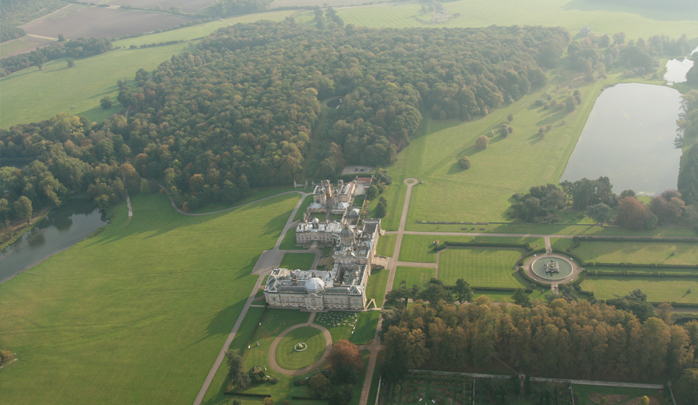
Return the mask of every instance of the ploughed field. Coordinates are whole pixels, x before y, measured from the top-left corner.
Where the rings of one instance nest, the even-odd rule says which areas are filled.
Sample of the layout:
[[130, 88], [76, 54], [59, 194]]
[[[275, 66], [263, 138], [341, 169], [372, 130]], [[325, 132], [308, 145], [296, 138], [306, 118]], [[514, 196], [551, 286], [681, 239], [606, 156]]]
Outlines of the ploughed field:
[[68, 12], [52, 15], [29, 23], [21, 27], [26, 33], [50, 37], [57, 37], [60, 33], [69, 39], [75, 39], [83, 37], [97, 37], [116, 38], [128, 35], [149, 32], [161, 29], [175, 27], [189, 21], [189, 18], [168, 13], [150, 11], [115, 9], [96, 7], [76, 8]]

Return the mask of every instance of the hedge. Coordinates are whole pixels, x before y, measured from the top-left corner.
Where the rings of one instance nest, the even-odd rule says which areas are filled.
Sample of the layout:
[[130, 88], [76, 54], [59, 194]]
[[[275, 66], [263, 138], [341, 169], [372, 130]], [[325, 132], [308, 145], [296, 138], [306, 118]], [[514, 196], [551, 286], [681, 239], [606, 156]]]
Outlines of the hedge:
[[475, 286], [471, 288], [476, 291], [489, 291], [510, 292], [514, 292], [520, 289], [524, 289], [526, 288], [500, 287], [475, 287]]
[[589, 291], [583, 290], [581, 286], [578, 284], [576, 284], [572, 286], [574, 287], [574, 288], [579, 294], [587, 296], [591, 298], [594, 298], [594, 293], [593, 291]]
[[225, 391], [224, 394], [229, 395], [243, 396], [250, 397], [264, 398], [273, 396], [270, 394], [259, 394], [249, 393], [230, 391]]
[[698, 274], [680, 273], [643, 272], [625, 271], [607, 271], [589, 270], [589, 275], [603, 277], [633, 277], [637, 276], [646, 277], [659, 277], [682, 278], [697, 278]]
[[[694, 308], [698, 308], [698, 303], [685, 303], [673, 302], [669, 302], [669, 304], [673, 307], [683, 307]], [[664, 303], [665, 302], [649, 302], [654, 306], [658, 306]]]
[[694, 243], [698, 241], [698, 238], [678, 237], [665, 237], [658, 239], [650, 237], [643, 238], [616, 236], [618, 237], [581, 236], [575, 236], [572, 241], [579, 242], [583, 241], [606, 242], [639, 242], [662, 243]]
[[518, 271], [521, 276], [528, 282], [538, 286], [541, 287], [549, 288], [551, 286], [548, 284], [542, 283], [532, 278], [521, 268]]
[[591, 262], [586, 265], [592, 267], [642, 267], [674, 269], [694, 269], [698, 268], [698, 265], [692, 265], [670, 264], [661, 264], [653, 263], [649, 264], [637, 263], [630, 263], [626, 262], [618, 263]]
[[[530, 252], [532, 249], [529, 243], [519, 244], [505, 244], [499, 243], [477, 242], [454, 242], [444, 241], [445, 248], [450, 246], [457, 247], [491, 247], [508, 248], [523, 249]], [[441, 244], [434, 249], [438, 248], [442, 251]]]

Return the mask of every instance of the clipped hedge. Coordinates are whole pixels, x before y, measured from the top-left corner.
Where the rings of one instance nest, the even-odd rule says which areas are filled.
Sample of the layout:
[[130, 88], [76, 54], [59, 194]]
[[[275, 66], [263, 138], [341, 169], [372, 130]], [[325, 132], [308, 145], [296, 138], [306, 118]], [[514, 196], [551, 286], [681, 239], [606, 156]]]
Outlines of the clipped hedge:
[[613, 271], [593, 270], [589, 270], [589, 275], [603, 277], [634, 277], [638, 276], [643, 277], [658, 277], [681, 278], [698, 278], [698, 274], [682, 273], [673, 273], [651, 272], [622, 271]]
[[[530, 243], [518, 244], [494, 243], [482, 242], [452, 242], [446, 241], [443, 243], [445, 247], [439, 249], [440, 251], [446, 247], [490, 247], [506, 248], [523, 249], [529, 252], [533, 250], [531, 249]], [[439, 248], [441, 245], [436, 247]]]
[[594, 298], [594, 293], [593, 291], [589, 291], [583, 290], [583, 288], [578, 284], [576, 284], [572, 286], [579, 294], [592, 298]]
[[473, 290], [478, 291], [502, 292], [506, 292], [507, 293], [512, 292], [512, 293], [520, 289], [524, 289], [526, 288], [500, 287], [472, 287]]
[[538, 281], [532, 278], [521, 268], [519, 268], [518, 272], [520, 276], [521, 276], [528, 282], [537, 286], [542, 287], [548, 288], [551, 286], [548, 284], [546, 284]]
[[249, 393], [230, 391], [225, 391], [224, 394], [229, 395], [244, 396], [248, 397], [263, 398], [270, 397], [273, 395], [269, 394], [259, 394]]
[[653, 263], [649, 264], [637, 263], [629, 263], [627, 262], [617, 263], [591, 262], [586, 264], [589, 267], [637, 267], [665, 269], [694, 269], [698, 268], [698, 264], [696, 265], [667, 264], [661, 264]]
[[649, 237], [625, 237], [621, 236], [611, 237], [585, 236], [577, 236], [573, 237], [573, 242], [581, 242], [585, 241], [592, 242], [638, 242], [661, 243], [694, 243], [698, 241], [698, 238], [682, 237], [663, 237], [660, 239]]

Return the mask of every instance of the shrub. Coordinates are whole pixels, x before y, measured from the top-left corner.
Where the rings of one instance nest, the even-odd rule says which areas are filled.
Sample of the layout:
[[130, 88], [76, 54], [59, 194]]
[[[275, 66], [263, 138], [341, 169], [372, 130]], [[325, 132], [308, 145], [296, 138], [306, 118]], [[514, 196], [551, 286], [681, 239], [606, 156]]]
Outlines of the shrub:
[[488, 147], [489, 143], [489, 139], [487, 136], [483, 135], [479, 137], [478, 137], [475, 143], [475, 146], [477, 149], [484, 150]]
[[108, 109], [112, 107], [112, 103], [109, 97], [107, 95], [100, 100], [100, 103], [103, 109]]
[[459, 167], [460, 165], [461, 169], [466, 170], [470, 168], [471, 167], [471, 163], [468, 157], [466, 156], [462, 156], [458, 161]]

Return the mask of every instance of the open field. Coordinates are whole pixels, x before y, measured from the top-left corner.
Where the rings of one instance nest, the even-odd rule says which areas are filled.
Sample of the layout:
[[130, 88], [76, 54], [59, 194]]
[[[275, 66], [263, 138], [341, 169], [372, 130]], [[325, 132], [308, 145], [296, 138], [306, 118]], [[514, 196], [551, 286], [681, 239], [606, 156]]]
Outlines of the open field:
[[[57, 59], [44, 64], [44, 70], [40, 71], [34, 66], [0, 79], [0, 88], [3, 92], [0, 120], [0, 127], [5, 128], [18, 124], [41, 121], [62, 112], [74, 115], [85, 116], [93, 121], [100, 121], [119, 111], [121, 106], [116, 99], [118, 92], [116, 81], [120, 79], [128, 79], [132, 86], [136, 71], [140, 68], [151, 70], [155, 68], [165, 59], [190, 49], [188, 44], [182, 43], [161, 47], [129, 50], [127, 49], [115, 50], [89, 58], [76, 60], [73, 68], [67, 68], [66, 59]], [[107, 110], [103, 110], [98, 101], [105, 96], [109, 96], [115, 106]]]
[[[605, 300], [624, 296], [633, 290], [639, 289], [647, 295], [647, 300], [653, 302], [675, 302], [698, 303], [698, 279], [684, 278], [648, 277], [599, 277], [589, 276], [582, 282], [581, 286], [584, 290], [593, 291], [596, 298]], [[691, 293], [686, 293], [690, 287], [694, 291]]]
[[[285, 336], [278, 345], [275, 356], [278, 363], [283, 369], [295, 370], [304, 368], [310, 366], [319, 360], [323, 355], [326, 344], [323, 334], [319, 329], [308, 327], [304, 327], [292, 331]], [[296, 344], [305, 343], [307, 348], [301, 351], [295, 350]]]
[[285, 250], [302, 250], [304, 249], [296, 246], [296, 240], [295, 227], [287, 231], [282, 242], [279, 247], [280, 249]]
[[376, 252], [377, 255], [389, 257], [393, 255], [396, 241], [398, 235], [384, 235], [380, 236]]
[[52, 257], [29, 271], [0, 285], [3, 309], [0, 313], [0, 345], [18, 353], [20, 360], [3, 372], [3, 401], [11, 404], [56, 403], [131, 403], [150, 404], [191, 403], [239, 314], [257, 278], [250, 273], [261, 251], [272, 247], [298, 198], [294, 196], [283, 196], [221, 214], [202, 217], [187, 217], [175, 213], [164, 195], [152, 194], [133, 197], [134, 217], [128, 222], [125, 203], [115, 208], [115, 218], [104, 232]]
[[30, 36], [25, 36], [17, 39], [4, 42], [0, 44], [0, 58], [2, 58], [21, 53], [29, 52], [40, 46], [53, 42], [49, 39], [32, 37]]
[[609, 33], [625, 32], [629, 39], [664, 34], [677, 38], [685, 33], [689, 38], [698, 37], [698, 12], [688, 11], [606, 4], [581, 0], [529, 0], [521, 3], [509, 0], [495, 0], [484, 2], [462, 0], [453, 2], [444, 3], [443, 7], [452, 15], [459, 13], [461, 15], [439, 24], [427, 24], [419, 22], [416, 18], [429, 21], [432, 13], [421, 14], [419, 4], [389, 3], [364, 7], [341, 8], [337, 14], [348, 24], [376, 27], [406, 28], [411, 27], [486, 27], [492, 25], [529, 25], [562, 26], [574, 33], [578, 32], [584, 25], [588, 25], [594, 32], [605, 32]]
[[422, 286], [433, 278], [435, 274], [435, 270], [430, 268], [422, 268], [414, 267], [398, 266], [396, 269], [396, 273], [394, 282], [394, 286], [399, 286], [404, 281], [407, 287], [410, 288], [414, 285]]
[[279, 266], [283, 268], [294, 269], [299, 269], [308, 270], [311, 268], [315, 258], [315, 254], [311, 253], [286, 253], [283, 258]]
[[163, 9], [168, 10], [172, 7], [179, 7], [183, 12], [190, 13], [194, 13], [199, 10], [210, 5], [214, 0], [101, 0], [96, 3], [104, 3], [117, 6], [128, 5], [135, 7], [155, 9], [159, 6]]
[[384, 295], [389, 275], [389, 271], [386, 269], [381, 270], [376, 270], [372, 271], [372, 275], [369, 279], [367, 286], [366, 291], [367, 300], [375, 299], [376, 303], [376, 307], [381, 308], [383, 304]]
[[40, 19], [31, 22], [21, 27], [29, 34], [53, 37], [63, 34], [67, 39], [75, 39], [83, 37], [95, 37], [118, 38], [130, 34], [150, 32], [161, 29], [175, 27], [191, 20], [187, 17], [167, 13], [152, 11], [115, 9], [100, 7], [86, 7], [71, 5], [73, 9], [68, 12], [64, 9]]
[[[652, 243], [630, 242], [583, 242], [571, 252], [587, 262], [618, 263], [622, 262], [648, 264], [669, 264], [694, 265], [698, 264], [698, 244], [692, 243]], [[552, 246], [556, 249], [563, 250], [573, 244], [572, 240], [557, 239]]]
[[487, 248], [449, 249], [440, 252], [439, 275], [438, 279], [449, 285], [454, 285], [458, 279], [462, 278], [474, 287], [504, 287], [523, 288], [523, 284], [518, 280], [513, 269], [516, 260], [521, 256], [522, 252], [515, 250], [502, 250]]

